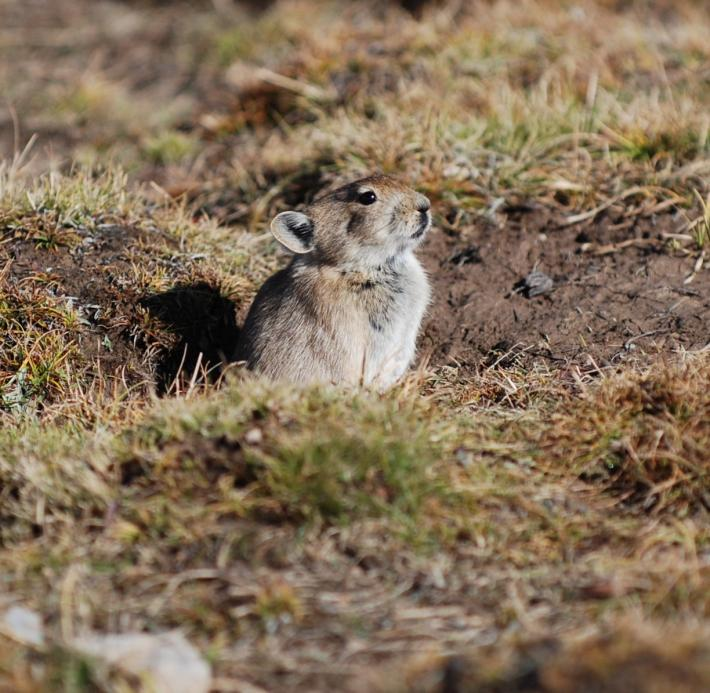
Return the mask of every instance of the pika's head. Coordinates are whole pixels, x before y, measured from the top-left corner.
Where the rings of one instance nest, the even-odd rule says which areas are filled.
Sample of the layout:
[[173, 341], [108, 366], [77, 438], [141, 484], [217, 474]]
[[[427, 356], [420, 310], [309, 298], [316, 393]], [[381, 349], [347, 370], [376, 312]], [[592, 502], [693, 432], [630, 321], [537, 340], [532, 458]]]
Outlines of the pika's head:
[[431, 225], [430, 204], [428, 198], [387, 176], [377, 175], [352, 182], [317, 199], [303, 212], [289, 211], [278, 214], [271, 223], [271, 230], [278, 241], [294, 253], [312, 253], [315, 260], [321, 263], [341, 267], [357, 267], [378, 266], [405, 253], [418, 245]]

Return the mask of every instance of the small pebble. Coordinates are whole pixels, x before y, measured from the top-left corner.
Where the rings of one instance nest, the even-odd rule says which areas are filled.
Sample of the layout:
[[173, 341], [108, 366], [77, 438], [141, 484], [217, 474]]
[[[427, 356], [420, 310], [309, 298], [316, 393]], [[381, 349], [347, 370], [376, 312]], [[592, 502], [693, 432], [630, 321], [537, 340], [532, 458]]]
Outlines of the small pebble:
[[244, 439], [247, 444], [254, 445], [261, 443], [263, 439], [263, 435], [260, 429], [254, 427], [245, 433]]
[[23, 606], [17, 605], [13, 605], [3, 613], [0, 613], [0, 631], [9, 637], [21, 643], [38, 646], [43, 645], [44, 641], [43, 627], [41, 617], [35, 612]]
[[530, 298], [550, 292], [554, 286], [554, 282], [552, 278], [540, 271], [534, 270], [528, 274], [525, 278], [517, 282], [512, 290], [516, 293], [522, 293], [526, 298]]

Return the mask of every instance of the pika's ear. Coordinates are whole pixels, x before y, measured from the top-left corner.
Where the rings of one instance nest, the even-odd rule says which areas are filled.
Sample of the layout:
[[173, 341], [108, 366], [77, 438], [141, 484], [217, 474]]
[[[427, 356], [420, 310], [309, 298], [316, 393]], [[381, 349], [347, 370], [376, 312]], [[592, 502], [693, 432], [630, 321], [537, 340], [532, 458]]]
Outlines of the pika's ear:
[[287, 211], [279, 214], [271, 221], [271, 230], [276, 239], [288, 249], [295, 253], [303, 254], [310, 252], [313, 248], [313, 222], [308, 216], [302, 213], [293, 211]]

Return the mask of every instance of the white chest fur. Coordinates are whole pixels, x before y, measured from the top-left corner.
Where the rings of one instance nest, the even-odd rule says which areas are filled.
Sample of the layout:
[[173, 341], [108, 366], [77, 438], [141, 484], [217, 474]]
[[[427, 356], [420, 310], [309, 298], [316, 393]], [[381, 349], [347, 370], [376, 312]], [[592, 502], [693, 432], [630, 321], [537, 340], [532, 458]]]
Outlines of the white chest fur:
[[367, 304], [368, 329], [363, 366], [364, 382], [385, 390], [399, 380], [410, 366], [415, 356], [417, 336], [425, 310], [430, 298], [429, 284], [423, 269], [412, 253], [406, 253], [397, 264], [385, 269], [373, 290], [375, 294]]

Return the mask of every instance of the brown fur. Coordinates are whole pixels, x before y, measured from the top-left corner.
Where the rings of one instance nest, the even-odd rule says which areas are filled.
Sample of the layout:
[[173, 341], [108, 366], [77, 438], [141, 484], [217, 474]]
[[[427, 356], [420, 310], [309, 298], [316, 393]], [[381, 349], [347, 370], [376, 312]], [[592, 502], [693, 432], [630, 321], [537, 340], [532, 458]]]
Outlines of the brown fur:
[[[297, 253], [288, 266], [269, 278], [257, 295], [245, 323], [238, 350], [238, 358], [247, 362], [248, 367], [269, 377], [300, 382], [372, 383], [385, 388], [401, 377], [414, 356], [414, 341], [429, 294], [427, 279], [412, 252], [430, 225], [427, 199], [387, 176], [374, 176], [348, 184], [316, 200], [303, 214], [291, 212], [279, 215], [271, 225], [278, 239]], [[362, 194], [376, 194], [375, 203], [362, 203]]]

